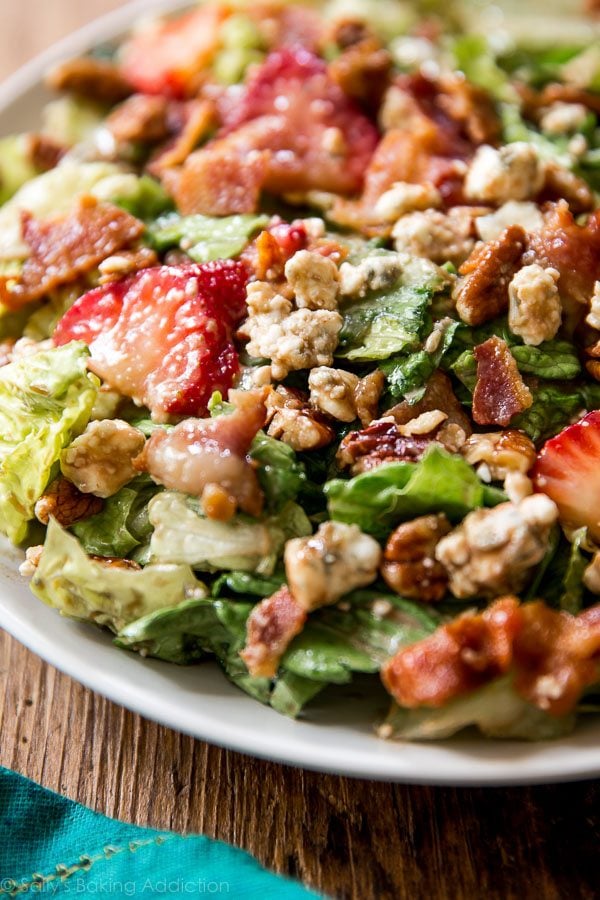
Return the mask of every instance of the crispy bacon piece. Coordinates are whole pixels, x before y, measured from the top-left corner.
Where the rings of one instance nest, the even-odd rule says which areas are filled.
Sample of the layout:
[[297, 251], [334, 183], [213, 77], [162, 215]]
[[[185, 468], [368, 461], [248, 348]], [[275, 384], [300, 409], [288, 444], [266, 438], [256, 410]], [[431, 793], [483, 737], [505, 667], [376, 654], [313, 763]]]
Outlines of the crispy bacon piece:
[[545, 226], [540, 232], [529, 234], [527, 240], [527, 251], [523, 258], [523, 265], [537, 262], [544, 267], [555, 267], [560, 273], [558, 287], [562, 298], [573, 302], [587, 305], [593, 292], [595, 283], [600, 277], [600, 211], [592, 212], [585, 225], [577, 225], [566, 201], [561, 201], [551, 206], [545, 217]]
[[498, 316], [508, 308], [508, 286], [515, 273], [520, 267], [526, 244], [526, 234], [522, 226], [514, 225], [506, 229], [497, 239], [477, 246], [458, 271], [464, 278], [460, 281], [455, 297], [457, 311], [463, 321], [472, 326], [478, 326]]
[[540, 600], [520, 606], [516, 597], [503, 597], [481, 613], [466, 613], [439, 629], [431, 636], [411, 646], [401, 649], [382, 669], [382, 679], [387, 689], [400, 705], [410, 708], [422, 706], [441, 707], [454, 698], [468, 693], [510, 671], [514, 672], [514, 686], [517, 692], [528, 701], [554, 715], [564, 715], [574, 707], [584, 689], [600, 678], [600, 605], [587, 610], [577, 617], [550, 609]]
[[513, 417], [532, 406], [533, 399], [519, 372], [516, 362], [504, 340], [495, 335], [473, 349], [477, 365], [477, 378], [473, 395], [473, 418], [476, 423], [482, 425], [489, 424], [507, 426]]
[[128, 247], [140, 237], [144, 230], [143, 223], [125, 211], [110, 204], [97, 202], [94, 198], [87, 197], [82, 199], [74, 212], [56, 219], [37, 221], [28, 213], [22, 213], [22, 226], [24, 239], [31, 249], [31, 254], [24, 263], [19, 282], [6, 288], [3, 301], [13, 309], [41, 298], [57, 286], [75, 281], [80, 276], [120, 249]]
[[273, 226], [259, 234], [255, 242], [256, 256], [254, 266], [258, 280], [276, 280], [283, 277], [285, 263], [298, 251], [306, 248], [308, 241], [306, 230], [303, 225], [281, 223]]
[[457, 696], [468, 693], [508, 671], [513, 659], [513, 642], [521, 624], [521, 616], [518, 600], [513, 597], [505, 597], [497, 601], [481, 613], [467, 613], [438, 628], [431, 636], [401, 650], [383, 666], [381, 674], [386, 689], [401, 706], [412, 708], [422, 706], [441, 707]]
[[178, 490], [200, 497], [207, 485], [220, 485], [236, 502], [240, 509], [255, 517], [262, 511], [263, 499], [254, 468], [246, 457], [256, 433], [264, 426], [266, 419], [265, 390], [230, 392], [229, 398], [236, 408], [231, 414], [208, 419], [186, 419], [170, 431], [155, 430], [134, 464], [141, 471], [146, 471], [159, 483], [172, 490]]
[[163, 183], [174, 199], [179, 211], [184, 215], [199, 213], [210, 215], [227, 215], [239, 213], [250, 213], [256, 211], [270, 155], [270, 151], [254, 151], [251, 143], [247, 144], [233, 136], [235, 140], [216, 141], [190, 155], [180, 169], [171, 169], [164, 172]]
[[352, 474], [356, 475], [388, 462], [416, 462], [421, 458], [434, 439], [434, 434], [406, 436], [402, 435], [396, 423], [386, 418], [374, 422], [365, 429], [351, 432], [344, 437], [337, 452], [336, 458], [341, 466], [351, 466]]
[[73, 93], [91, 100], [112, 105], [123, 100], [133, 92], [133, 88], [117, 66], [108, 61], [88, 56], [73, 59], [60, 63], [48, 72], [45, 79], [47, 87], [53, 91]]
[[389, 81], [389, 76], [392, 64], [391, 56], [376, 37], [368, 35], [357, 41], [353, 41], [329, 66], [328, 71], [333, 81], [340, 86], [346, 95], [353, 98], [363, 104], [367, 110], [377, 110]]
[[454, 393], [450, 379], [446, 374], [438, 370], [428, 380], [423, 398], [415, 404], [409, 404], [408, 401], [404, 401], [388, 410], [384, 415], [392, 416], [398, 425], [404, 425], [421, 414], [435, 410], [440, 410], [448, 416], [447, 422], [461, 428], [465, 433], [466, 437], [470, 436], [472, 429], [471, 421]]
[[149, 172], [159, 178], [167, 170], [184, 164], [186, 160], [202, 140], [207, 138], [216, 123], [216, 112], [214, 104], [207, 100], [194, 99], [177, 105], [177, 121], [173, 121], [172, 108], [169, 118], [169, 128], [175, 135], [167, 144], [159, 148], [146, 167]]
[[302, 631], [308, 614], [294, 598], [287, 586], [283, 587], [270, 597], [263, 600], [253, 609], [247, 621], [246, 630], [247, 634], [245, 647], [240, 654], [251, 675], [257, 677], [272, 677], [276, 674], [281, 657], [294, 637]]
[[169, 103], [165, 97], [143, 94], [134, 94], [117, 107], [105, 120], [105, 124], [118, 143], [133, 142], [155, 143], [167, 138], [170, 132], [169, 123]]

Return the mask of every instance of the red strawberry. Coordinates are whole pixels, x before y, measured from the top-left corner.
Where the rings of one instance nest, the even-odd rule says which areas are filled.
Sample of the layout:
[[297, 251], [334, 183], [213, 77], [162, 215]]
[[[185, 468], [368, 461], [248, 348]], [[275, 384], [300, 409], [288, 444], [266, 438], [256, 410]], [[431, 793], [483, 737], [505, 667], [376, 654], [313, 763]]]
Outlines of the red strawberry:
[[169, 415], [202, 415], [213, 391], [218, 390], [224, 393], [230, 388], [238, 371], [238, 357], [232, 341], [232, 332], [245, 313], [245, 287], [249, 273], [244, 264], [236, 261], [220, 261], [203, 265], [163, 266], [144, 270], [126, 280], [94, 289], [78, 299], [60, 321], [53, 335], [54, 342], [60, 345], [75, 339], [88, 343], [91, 353], [90, 368], [114, 389], [149, 407], [155, 419], [164, 421]]
[[532, 476], [536, 490], [546, 493], [558, 505], [561, 523], [576, 527], [587, 526], [593, 539], [600, 540], [600, 410], [589, 413], [576, 423], [567, 427], [555, 437], [547, 441], [539, 454], [532, 472]]
[[216, 6], [204, 5], [198, 9], [171, 20], [159, 22], [133, 35], [123, 46], [121, 52], [121, 68], [128, 81], [141, 93], [162, 94], [173, 97], [182, 97], [190, 93], [194, 86], [195, 76], [210, 62], [218, 45], [220, 24], [227, 12]]
[[265, 188], [276, 193], [314, 189], [351, 193], [360, 189], [364, 172], [370, 160], [378, 140], [377, 128], [329, 76], [325, 62], [306, 48], [288, 47], [272, 52], [250, 77], [243, 96], [233, 104], [222, 109], [224, 124], [220, 137], [226, 139], [231, 148], [242, 147], [271, 152], [264, 183]]

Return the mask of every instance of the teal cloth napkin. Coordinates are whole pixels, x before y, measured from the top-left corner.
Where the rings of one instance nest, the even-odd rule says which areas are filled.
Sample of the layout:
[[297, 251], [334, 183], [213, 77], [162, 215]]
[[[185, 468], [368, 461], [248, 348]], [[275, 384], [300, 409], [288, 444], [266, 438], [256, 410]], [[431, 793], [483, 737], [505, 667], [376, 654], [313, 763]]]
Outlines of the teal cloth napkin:
[[126, 824], [106, 817], [54, 793], [15, 773], [0, 767], [0, 894], [20, 896], [29, 892], [51, 895], [92, 893], [103, 897], [145, 895], [149, 898], [169, 894], [213, 896], [220, 899], [307, 900], [319, 896], [297, 883], [268, 872], [250, 855], [221, 842], [201, 836], [187, 837]]

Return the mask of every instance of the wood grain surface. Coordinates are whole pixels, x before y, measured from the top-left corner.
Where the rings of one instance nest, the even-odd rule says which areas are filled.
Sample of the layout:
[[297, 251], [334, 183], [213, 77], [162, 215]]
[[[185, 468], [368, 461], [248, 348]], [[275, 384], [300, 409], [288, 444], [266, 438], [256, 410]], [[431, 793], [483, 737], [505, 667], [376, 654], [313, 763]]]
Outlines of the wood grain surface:
[[[598, 783], [528, 788], [475, 790], [396, 786], [322, 775], [263, 762], [202, 743], [146, 721], [101, 698], [54, 670], [0, 631], [0, 763], [111, 816], [141, 824], [215, 836], [250, 850], [265, 866], [294, 876], [331, 897], [358, 900], [426, 900], [445, 897], [454, 900], [586, 900], [600, 896], [597, 859], [600, 834]], [[81, 23], [120, 4], [115, 0], [1, 0], [0, 77]]]

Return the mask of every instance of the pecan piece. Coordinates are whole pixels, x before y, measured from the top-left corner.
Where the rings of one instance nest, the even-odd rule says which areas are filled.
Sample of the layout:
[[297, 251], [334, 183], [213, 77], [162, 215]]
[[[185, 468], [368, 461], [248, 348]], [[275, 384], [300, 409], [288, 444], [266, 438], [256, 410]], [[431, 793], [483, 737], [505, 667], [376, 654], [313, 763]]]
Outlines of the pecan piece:
[[266, 400], [268, 428], [267, 433], [272, 437], [279, 439], [297, 451], [315, 450], [325, 446], [333, 440], [336, 431], [324, 420], [322, 415], [311, 407], [301, 391], [280, 387], [270, 393]]
[[342, 89], [346, 95], [358, 100], [370, 109], [377, 109], [388, 85], [392, 61], [389, 53], [375, 36], [367, 36], [346, 47], [343, 51], [329, 66], [328, 70], [331, 77]]
[[37, 133], [32, 133], [27, 136], [27, 153], [30, 160], [35, 169], [42, 172], [48, 171], [56, 166], [67, 151], [67, 148], [56, 142], [46, 135]]
[[276, 674], [280, 659], [291, 641], [302, 629], [307, 617], [306, 611], [295, 599], [286, 585], [270, 597], [263, 600], [254, 607], [246, 623], [246, 644], [240, 655], [253, 677], [272, 677]]
[[100, 512], [103, 506], [102, 499], [93, 495], [81, 492], [73, 483], [62, 477], [57, 477], [46, 489], [35, 505], [34, 511], [37, 519], [43, 524], [48, 524], [50, 517], [54, 517], [61, 526], [67, 527], [82, 519], [88, 518]]
[[117, 107], [107, 118], [104, 123], [118, 143], [134, 142], [153, 143], [166, 139], [170, 135], [169, 120], [169, 103], [166, 97], [142, 94], [134, 94]]
[[476, 247], [469, 257], [460, 267], [459, 272], [464, 278], [459, 281], [455, 297], [457, 311], [463, 321], [472, 326], [480, 325], [504, 312], [508, 307], [508, 285], [520, 265], [526, 244], [526, 233], [521, 226], [513, 225], [506, 229], [497, 239]]
[[439, 540], [450, 531], [450, 524], [444, 514], [423, 516], [402, 524], [392, 533], [387, 543], [381, 568], [381, 575], [391, 589], [400, 595], [428, 602], [434, 602], [442, 599], [446, 591], [448, 580], [448, 575], [443, 565], [435, 559], [435, 548]]
[[438, 83], [440, 92], [437, 99], [438, 106], [456, 122], [460, 124], [468, 138], [475, 144], [497, 144], [501, 134], [501, 125], [493, 102], [488, 92], [457, 75], [448, 75], [441, 78]]
[[117, 66], [110, 62], [89, 56], [72, 59], [58, 64], [46, 76], [46, 85], [49, 89], [60, 92], [70, 92], [88, 99], [111, 105], [123, 100], [131, 94], [133, 90], [130, 84], [125, 79]]
[[501, 480], [511, 473], [517, 473], [526, 474], [536, 461], [536, 450], [534, 445], [526, 434], [515, 429], [509, 429], [505, 431], [482, 434], [473, 434], [462, 447], [460, 451], [470, 465], [478, 467], [478, 471], [484, 467], [491, 480]]
[[403, 436], [397, 424], [392, 420], [388, 418], [374, 422], [366, 428], [359, 431], [351, 432], [344, 437], [340, 444], [336, 457], [338, 464], [343, 467], [350, 467], [353, 475], [367, 471], [383, 463], [405, 461], [416, 462], [421, 458], [433, 440], [433, 434], [414, 436]]
[[460, 427], [467, 436], [471, 434], [472, 428], [470, 420], [453, 391], [451, 381], [447, 375], [438, 370], [431, 377], [427, 382], [425, 394], [419, 402], [412, 404], [404, 401], [388, 410], [384, 415], [392, 417], [398, 425], [404, 425], [426, 412], [440, 410], [446, 414], [448, 423]]
[[514, 358], [506, 342], [497, 336], [493, 336], [483, 343], [474, 348], [474, 354], [477, 364], [477, 378], [473, 394], [473, 418], [476, 423], [482, 425], [489, 424], [507, 426], [513, 417], [532, 406], [533, 399], [530, 391], [523, 381]]

